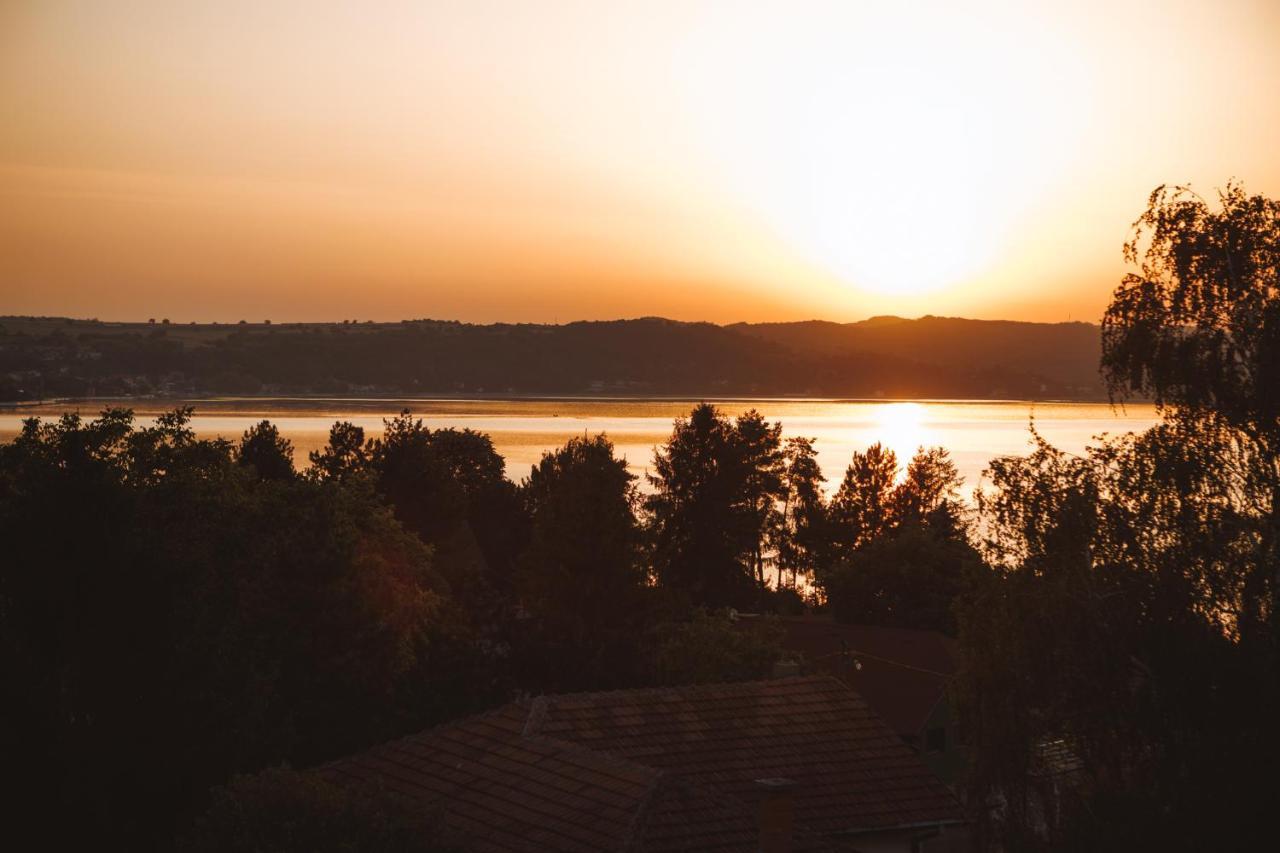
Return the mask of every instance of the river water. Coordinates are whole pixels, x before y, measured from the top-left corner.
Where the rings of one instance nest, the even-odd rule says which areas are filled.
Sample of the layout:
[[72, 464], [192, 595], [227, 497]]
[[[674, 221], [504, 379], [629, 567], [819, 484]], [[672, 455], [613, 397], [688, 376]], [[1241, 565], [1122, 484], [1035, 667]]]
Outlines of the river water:
[[[651, 467], [654, 449], [669, 437], [673, 419], [689, 412], [696, 400], [351, 400], [217, 398], [185, 401], [81, 401], [37, 404], [0, 410], [0, 441], [11, 440], [26, 416], [54, 417], [65, 411], [77, 411], [87, 418], [109, 405], [132, 407], [141, 421], [181, 404], [195, 406], [193, 426], [199, 436], [237, 439], [252, 423], [268, 418], [293, 442], [298, 466], [305, 466], [308, 453], [324, 445], [331, 424], [342, 419], [364, 427], [368, 436], [382, 432], [382, 421], [406, 407], [431, 427], [465, 427], [488, 433], [505, 459], [509, 478], [520, 481], [542, 454], [575, 435], [607, 433], [634, 473], [641, 476]], [[892, 448], [903, 462], [920, 446], [947, 447], [965, 479], [967, 491], [976, 485], [988, 461], [996, 456], [1028, 453], [1031, 421], [1047, 440], [1066, 451], [1079, 452], [1098, 434], [1143, 430], [1157, 420], [1153, 408], [1145, 403], [1118, 409], [1099, 403], [1034, 403], [1021, 401], [809, 401], [761, 399], [716, 401], [720, 409], [733, 416], [754, 408], [771, 420], [782, 422], [784, 434], [815, 438], [820, 466], [834, 490], [852, 453], [879, 441]]]

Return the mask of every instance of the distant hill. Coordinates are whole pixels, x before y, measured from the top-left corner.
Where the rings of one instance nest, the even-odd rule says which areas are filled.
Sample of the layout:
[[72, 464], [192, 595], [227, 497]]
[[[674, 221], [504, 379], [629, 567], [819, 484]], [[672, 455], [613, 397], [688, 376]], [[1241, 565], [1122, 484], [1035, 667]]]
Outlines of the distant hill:
[[1099, 327], [1083, 323], [1045, 324], [927, 317], [916, 320], [883, 317], [850, 324], [820, 322], [717, 325], [650, 318], [551, 325], [529, 324], [478, 325], [428, 319], [393, 323], [219, 324], [115, 323], [61, 318], [0, 317], [0, 399], [11, 401], [66, 396], [249, 394], [380, 395], [753, 396], [933, 398], [1105, 399], [1098, 372]]
[[820, 321], [785, 323], [739, 324], [727, 328], [799, 350], [836, 356], [857, 353], [868, 353], [929, 363], [959, 366], [975, 370], [1011, 369], [1069, 387], [1086, 396], [1105, 396], [1098, 371], [1101, 348], [1100, 326], [1079, 322], [1051, 324], [1009, 321], [989, 321], [927, 316], [914, 320], [888, 316], [844, 324]]

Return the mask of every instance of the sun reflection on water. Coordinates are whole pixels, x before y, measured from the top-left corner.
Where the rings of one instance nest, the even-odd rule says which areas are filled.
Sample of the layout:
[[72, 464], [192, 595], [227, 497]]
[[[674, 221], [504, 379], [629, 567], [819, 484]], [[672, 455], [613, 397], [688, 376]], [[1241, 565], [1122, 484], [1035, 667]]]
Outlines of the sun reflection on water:
[[901, 482], [905, 475], [906, 466], [919, 448], [937, 443], [927, 426], [928, 412], [926, 406], [917, 402], [894, 402], [881, 404], [876, 407], [874, 415], [877, 428], [877, 440], [895, 453], [899, 466], [897, 481]]

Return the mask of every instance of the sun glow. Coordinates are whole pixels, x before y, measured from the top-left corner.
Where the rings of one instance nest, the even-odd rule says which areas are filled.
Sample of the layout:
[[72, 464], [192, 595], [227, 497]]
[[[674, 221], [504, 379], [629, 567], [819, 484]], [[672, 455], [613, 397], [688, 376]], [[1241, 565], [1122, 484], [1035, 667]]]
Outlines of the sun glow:
[[1022, 43], [1002, 37], [969, 8], [880, 5], [870, 8], [835, 2], [803, 14], [778, 15], [760, 7], [739, 16], [719, 43], [723, 54], [707, 58], [696, 109], [710, 145], [721, 154], [727, 181], [796, 252], [847, 285], [867, 293], [916, 295], [972, 280], [991, 266], [1020, 214], [1033, 204], [1038, 191], [1070, 157], [1074, 140], [1086, 129], [1088, 79], [1045, 56], [1043, 39], [1033, 57]]
[[905, 477], [905, 468], [919, 448], [930, 446], [937, 443], [926, 424], [928, 412], [923, 404], [912, 402], [878, 404], [874, 414], [877, 426], [878, 441], [895, 453], [899, 466], [897, 482], [901, 482]]

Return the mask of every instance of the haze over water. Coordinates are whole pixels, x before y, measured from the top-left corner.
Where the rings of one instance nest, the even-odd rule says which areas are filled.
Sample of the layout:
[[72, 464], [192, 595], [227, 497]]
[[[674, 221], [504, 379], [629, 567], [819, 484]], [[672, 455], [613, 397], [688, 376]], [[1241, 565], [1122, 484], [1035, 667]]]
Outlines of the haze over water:
[[[382, 434], [383, 420], [407, 408], [432, 428], [468, 428], [489, 434], [506, 462], [507, 476], [519, 482], [544, 452], [564, 443], [570, 436], [605, 432], [613, 441], [618, 455], [625, 457], [632, 472], [642, 477], [652, 464], [654, 449], [670, 436], [673, 418], [688, 414], [696, 400], [318, 400], [218, 399], [185, 401], [197, 409], [192, 425], [201, 438], [221, 437], [236, 441], [247, 427], [265, 418], [271, 420], [295, 446], [295, 464], [305, 468], [308, 453], [323, 446], [333, 422], [346, 419], [364, 428], [368, 438]], [[1156, 421], [1153, 406], [1137, 403], [1118, 410], [1104, 403], [1034, 403], [1026, 401], [839, 401], [737, 400], [716, 402], [723, 411], [735, 416], [755, 407], [771, 421], [782, 421], [784, 435], [813, 437], [829, 491], [836, 489], [852, 454], [878, 441], [893, 449], [903, 464], [919, 446], [942, 446], [950, 451], [964, 478], [966, 498], [992, 457], [1029, 452], [1031, 417], [1038, 431], [1055, 446], [1070, 452], [1081, 452], [1095, 435], [1143, 430]], [[17, 407], [0, 415], [0, 440], [11, 440], [27, 416], [54, 417], [70, 409], [90, 418], [107, 405], [130, 405], [142, 422], [183, 402], [150, 400], [125, 402], [85, 401]]]

